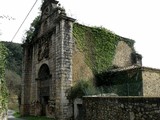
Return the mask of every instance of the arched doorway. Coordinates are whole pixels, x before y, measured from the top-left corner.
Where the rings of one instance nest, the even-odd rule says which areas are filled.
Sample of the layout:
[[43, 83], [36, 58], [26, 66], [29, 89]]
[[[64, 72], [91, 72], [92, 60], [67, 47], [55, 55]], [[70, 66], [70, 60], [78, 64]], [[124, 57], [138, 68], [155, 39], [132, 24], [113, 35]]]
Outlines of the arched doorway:
[[49, 68], [47, 64], [43, 64], [40, 68], [38, 73], [39, 85], [39, 96], [40, 102], [42, 106], [42, 111], [41, 115], [45, 116], [46, 114], [46, 105], [47, 105], [50, 98], [49, 99], [50, 93], [50, 86], [51, 76]]

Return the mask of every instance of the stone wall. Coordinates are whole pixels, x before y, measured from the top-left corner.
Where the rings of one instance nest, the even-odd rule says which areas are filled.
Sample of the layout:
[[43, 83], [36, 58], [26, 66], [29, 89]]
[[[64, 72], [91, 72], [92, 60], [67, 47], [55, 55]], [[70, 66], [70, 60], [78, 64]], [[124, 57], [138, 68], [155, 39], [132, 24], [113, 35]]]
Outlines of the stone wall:
[[150, 96], [155, 97], [160, 97], [160, 70], [156, 69], [148, 68], [143, 67], [142, 72], [143, 70], [142, 74], [143, 80], [143, 96], [148, 96], [146, 97]]
[[86, 63], [85, 61], [86, 61], [85, 55], [81, 52], [75, 47], [73, 50], [73, 55], [72, 59], [73, 63], [72, 65], [73, 71], [72, 78], [73, 76], [73, 84], [76, 83], [77, 80], [89, 80], [94, 78], [93, 72], [92, 71]]
[[160, 106], [159, 101], [160, 103], [160, 98], [152, 97], [149, 98], [145, 97], [85, 97], [83, 98], [84, 108], [84, 112], [85, 116], [84, 120], [159, 120], [160, 116]]
[[116, 53], [114, 57], [113, 64], [114, 65], [120, 67], [124, 67], [132, 65], [132, 60], [131, 55], [133, 51], [131, 47], [125, 42], [124, 41], [120, 41], [119, 43], [118, 41], [118, 44], [116, 48], [116, 52], [114, 53]]

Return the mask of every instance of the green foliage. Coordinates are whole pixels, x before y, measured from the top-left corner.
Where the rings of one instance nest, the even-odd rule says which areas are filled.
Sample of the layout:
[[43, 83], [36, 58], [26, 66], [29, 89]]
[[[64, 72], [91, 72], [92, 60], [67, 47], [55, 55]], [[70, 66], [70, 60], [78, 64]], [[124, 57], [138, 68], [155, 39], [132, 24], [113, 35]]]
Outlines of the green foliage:
[[107, 70], [113, 67], [112, 64], [113, 59], [115, 54], [116, 47], [119, 41], [125, 41], [130, 47], [134, 49], [133, 46], [135, 41], [124, 38], [123, 38], [104, 28], [102, 27], [89, 27], [75, 23], [73, 27], [73, 35], [75, 39], [76, 44], [80, 51], [81, 51], [85, 54], [86, 60], [86, 62], [90, 68], [91, 68], [94, 73], [100, 73], [105, 70]]
[[33, 21], [31, 24], [31, 25], [28, 31], [26, 31], [26, 37], [24, 41], [23, 40], [24, 44], [26, 42], [31, 42], [38, 33], [39, 32], [40, 24], [40, 16], [37, 16]]
[[7, 83], [7, 87], [9, 90], [11, 94], [11, 92], [17, 95], [21, 94], [20, 93], [21, 83], [21, 77], [13, 71], [7, 69], [5, 72], [6, 73], [5, 78]]
[[20, 113], [19, 112], [15, 112], [14, 115], [16, 118], [21, 118], [27, 120], [56, 120], [52, 118], [48, 118], [44, 116], [29, 116], [21, 117]]
[[134, 52], [135, 50], [134, 49], [134, 45], [135, 41], [133, 40], [121, 37], [121, 39], [119, 39], [125, 41], [128, 45], [129, 46], [131, 47]]
[[68, 98], [69, 100], [73, 100], [77, 98], [82, 98], [84, 96], [90, 95], [94, 95], [99, 93], [99, 90], [97, 89], [96, 88], [91, 81], [84, 80], [80, 80], [77, 82], [76, 83], [69, 91]]
[[22, 49], [21, 44], [9, 42], [3, 42], [4, 46], [8, 49], [8, 53], [7, 60], [6, 69], [12, 70], [13, 71], [17, 74], [21, 76], [22, 72]]
[[9, 93], [8, 99], [9, 97], [8, 104], [8, 108], [12, 110], [16, 110], [20, 109], [18, 107], [18, 102], [17, 100], [21, 93], [21, 78], [18, 74], [11, 70], [8, 70], [8, 69], [4, 72], [6, 73], [5, 77], [7, 84], [7, 86]]
[[21, 116], [19, 112], [16, 112], [13, 114], [15, 118], [20, 118]]
[[42, 116], [27, 116], [22, 119], [29, 120], [54, 120], [56, 119], [50, 118], [49, 118]]
[[7, 49], [8, 55], [6, 58], [6, 62], [5, 77], [6, 85], [9, 93], [8, 100], [9, 98], [8, 104], [8, 108], [11, 109], [15, 110], [18, 109], [18, 105], [17, 98], [20, 94], [21, 90], [21, 82], [22, 66], [22, 49], [21, 44], [9, 42], [2, 42]]
[[2, 111], [6, 111], [7, 109], [7, 104], [8, 94], [6, 84], [6, 82], [4, 78], [5, 74], [5, 67], [6, 61], [7, 51], [3, 44], [1, 42], [0, 44], [0, 114]]
[[21, 118], [27, 120], [56, 120], [52, 118], [48, 118], [44, 116], [29, 116], [21, 117], [20, 113], [19, 112], [15, 112], [14, 115], [14, 117], [19, 118]]

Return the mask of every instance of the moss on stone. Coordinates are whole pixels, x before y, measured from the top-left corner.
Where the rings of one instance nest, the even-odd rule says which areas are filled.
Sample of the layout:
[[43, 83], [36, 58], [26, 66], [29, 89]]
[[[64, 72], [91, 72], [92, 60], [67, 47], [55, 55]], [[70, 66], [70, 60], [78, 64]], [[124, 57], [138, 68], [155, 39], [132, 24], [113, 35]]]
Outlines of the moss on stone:
[[75, 43], [79, 50], [85, 54], [86, 61], [85, 61], [95, 74], [96, 73], [100, 73], [113, 67], [112, 62], [114, 58], [115, 53], [118, 42], [123, 40], [124, 41], [131, 47], [134, 49], [133, 47], [134, 43], [134, 41], [129, 39], [123, 38], [106, 29], [102, 27], [90, 27], [75, 23], [73, 27], [73, 35], [75, 39]]

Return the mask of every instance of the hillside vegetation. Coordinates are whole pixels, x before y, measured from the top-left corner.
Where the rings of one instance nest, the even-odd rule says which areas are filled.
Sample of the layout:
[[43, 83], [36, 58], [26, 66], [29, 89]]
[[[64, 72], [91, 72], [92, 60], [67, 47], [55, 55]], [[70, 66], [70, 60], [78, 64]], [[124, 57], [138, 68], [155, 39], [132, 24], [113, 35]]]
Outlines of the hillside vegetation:
[[4, 119], [2, 118], [6, 115], [2, 115], [5, 114], [5, 113], [7, 109], [7, 102], [8, 94], [6, 86], [6, 80], [4, 79], [5, 73], [5, 69], [6, 61], [7, 51], [3, 44], [1, 42], [0, 45], [0, 119]]
[[10, 42], [3, 42], [4, 45], [8, 50], [7, 64], [6, 69], [8, 69], [15, 72], [17, 74], [21, 76], [22, 70], [22, 49], [21, 44]]
[[19, 95], [20, 97], [21, 82], [22, 66], [22, 49], [21, 44], [9, 42], [2, 42], [7, 49], [8, 55], [6, 59], [6, 63], [5, 78], [7, 86], [9, 93], [9, 108], [12, 109], [17, 109], [18, 105], [18, 101], [17, 100]]

